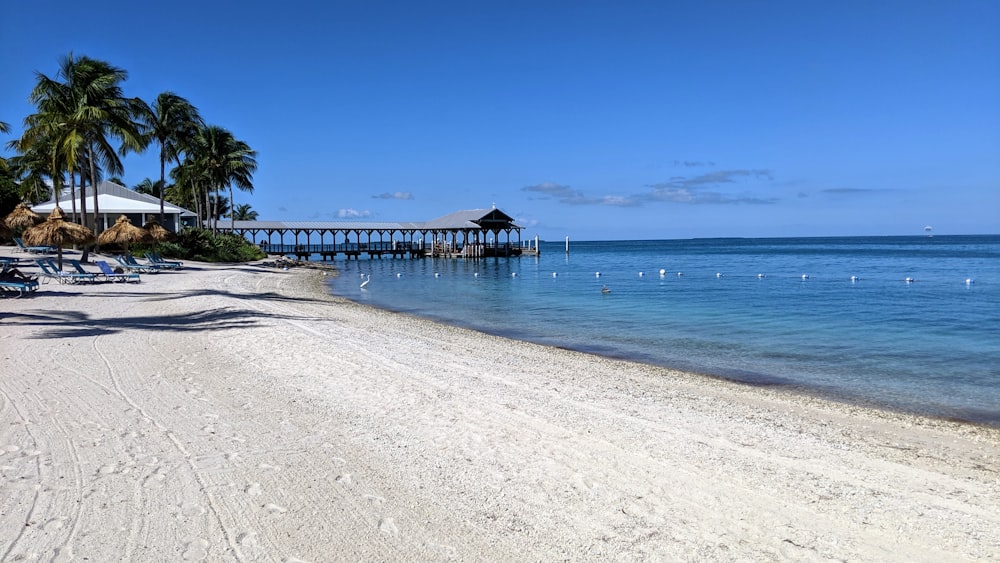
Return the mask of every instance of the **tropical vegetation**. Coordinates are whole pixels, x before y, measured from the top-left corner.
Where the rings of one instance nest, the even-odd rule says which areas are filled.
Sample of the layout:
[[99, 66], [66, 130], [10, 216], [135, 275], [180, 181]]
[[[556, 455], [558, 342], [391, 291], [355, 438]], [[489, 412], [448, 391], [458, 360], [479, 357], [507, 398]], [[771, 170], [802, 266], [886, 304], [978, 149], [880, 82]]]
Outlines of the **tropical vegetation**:
[[[59, 61], [57, 73], [51, 76], [36, 72], [36, 83], [28, 97], [36, 110], [24, 119], [23, 133], [5, 144], [14, 154], [6, 158], [0, 156], [0, 216], [6, 215], [19, 202], [39, 203], [53, 197], [77, 220], [92, 228], [99, 227], [99, 203], [95, 189], [88, 203], [85, 188], [96, 185], [108, 175], [120, 183], [125, 172], [122, 157], [128, 154], [156, 150], [161, 168], [158, 180], [147, 178], [132, 188], [160, 199], [160, 222], [164, 222], [164, 202], [191, 209], [197, 216], [197, 228], [174, 244], [173, 255], [227, 258], [252, 253], [234, 250], [241, 243], [216, 231], [223, 216], [233, 221], [257, 219], [249, 204], [236, 204], [234, 190], [247, 193], [254, 192], [253, 175], [257, 170], [256, 151], [223, 126], [207, 124], [194, 104], [174, 92], [161, 92], [151, 103], [125, 94], [126, 71], [107, 62], [70, 53]], [[10, 133], [9, 123], [0, 121], [0, 133]], [[68, 186], [69, 201], [59, 202], [59, 197]], [[205, 237], [210, 236], [219, 242], [207, 243]]]

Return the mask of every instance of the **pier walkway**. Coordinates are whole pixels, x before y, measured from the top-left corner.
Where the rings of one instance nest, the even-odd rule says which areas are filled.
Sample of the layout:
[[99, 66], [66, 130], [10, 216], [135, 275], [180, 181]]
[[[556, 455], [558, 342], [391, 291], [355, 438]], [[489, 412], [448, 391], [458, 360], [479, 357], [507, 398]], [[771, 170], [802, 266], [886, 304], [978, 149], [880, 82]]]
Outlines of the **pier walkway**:
[[236, 233], [256, 243], [269, 254], [281, 254], [307, 260], [312, 256], [320, 256], [322, 260], [334, 259], [339, 255], [357, 259], [364, 255], [370, 258], [420, 258], [424, 257], [477, 258], [533, 255], [538, 253], [537, 238], [534, 247], [521, 241], [521, 227], [513, 223], [513, 218], [495, 208], [460, 211], [431, 221], [402, 223], [349, 221], [319, 222], [287, 221], [219, 221], [216, 227], [219, 231]]

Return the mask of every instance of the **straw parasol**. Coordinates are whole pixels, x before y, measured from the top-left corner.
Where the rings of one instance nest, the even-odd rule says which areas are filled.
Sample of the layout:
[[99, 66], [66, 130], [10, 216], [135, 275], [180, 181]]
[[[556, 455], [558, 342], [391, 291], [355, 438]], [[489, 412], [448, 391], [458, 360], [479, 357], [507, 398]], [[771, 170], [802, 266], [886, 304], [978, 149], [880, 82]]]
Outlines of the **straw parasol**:
[[25, 242], [30, 245], [48, 246], [56, 246], [58, 250], [58, 267], [62, 270], [62, 251], [64, 246], [71, 245], [80, 245], [92, 243], [95, 239], [93, 232], [85, 226], [70, 222], [64, 220], [64, 214], [61, 208], [56, 207], [45, 221], [24, 231], [23, 236]]
[[148, 231], [153, 240], [160, 242], [169, 242], [177, 240], [177, 235], [171, 231], [162, 226], [159, 222], [154, 219], [150, 219], [144, 224], [142, 228]]
[[111, 244], [123, 246], [126, 252], [128, 252], [128, 244], [135, 242], [148, 242], [152, 240], [149, 232], [142, 228], [134, 226], [126, 215], [121, 215], [117, 220], [114, 226], [100, 233], [97, 239], [99, 245]]
[[31, 210], [30, 206], [24, 203], [19, 203], [5, 218], [3, 222], [5, 226], [15, 232], [22, 232], [44, 221], [43, 217]]

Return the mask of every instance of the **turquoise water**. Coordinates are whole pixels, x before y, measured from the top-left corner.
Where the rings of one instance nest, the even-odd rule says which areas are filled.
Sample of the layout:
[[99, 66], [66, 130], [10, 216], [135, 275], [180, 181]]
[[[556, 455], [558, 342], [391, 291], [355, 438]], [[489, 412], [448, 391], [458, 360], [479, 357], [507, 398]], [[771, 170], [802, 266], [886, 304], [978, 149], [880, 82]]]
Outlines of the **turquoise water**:
[[[471, 261], [442, 259], [336, 261], [342, 275], [331, 281], [332, 292], [356, 301], [518, 339], [713, 375], [752, 384], [786, 386], [838, 399], [1000, 426], [1000, 236], [937, 236], [573, 242], [567, 255], [563, 242], [541, 244], [541, 256]], [[358, 286], [367, 273], [372, 280], [364, 290]]]

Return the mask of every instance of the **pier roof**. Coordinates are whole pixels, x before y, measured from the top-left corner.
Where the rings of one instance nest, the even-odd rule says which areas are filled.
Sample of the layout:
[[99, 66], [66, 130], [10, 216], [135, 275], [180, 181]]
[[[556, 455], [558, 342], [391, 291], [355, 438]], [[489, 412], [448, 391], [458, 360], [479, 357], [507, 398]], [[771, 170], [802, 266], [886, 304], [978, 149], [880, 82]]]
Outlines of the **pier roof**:
[[218, 229], [229, 230], [231, 226], [237, 231], [369, 231], [422, 231], [445, 230], [493, 230], [520, 229], [513, 221], [512, 217], [495, 208], [458, 211], [426, 222], [398, 222], [346, 221], [237, 221], [233, 224], [225, 219], [218, 222]]

